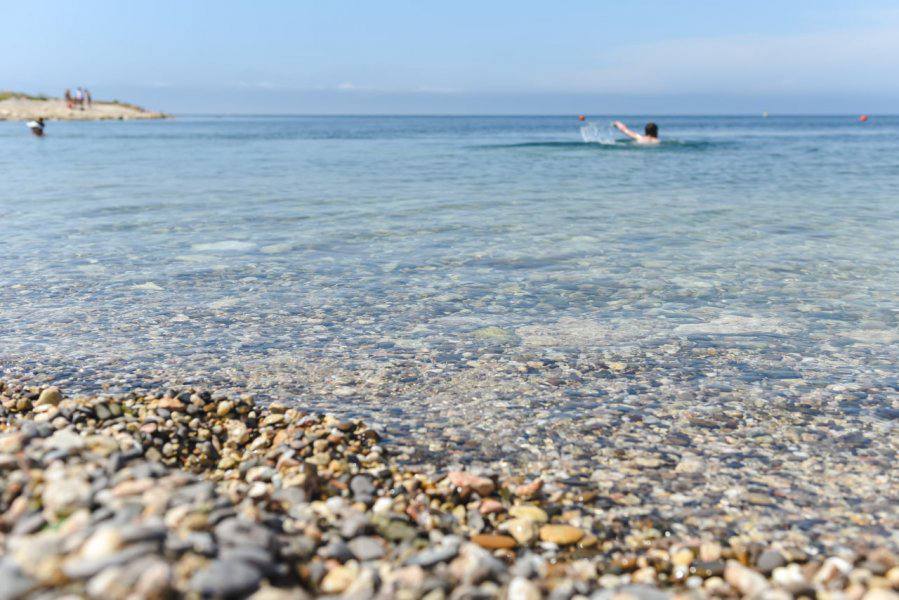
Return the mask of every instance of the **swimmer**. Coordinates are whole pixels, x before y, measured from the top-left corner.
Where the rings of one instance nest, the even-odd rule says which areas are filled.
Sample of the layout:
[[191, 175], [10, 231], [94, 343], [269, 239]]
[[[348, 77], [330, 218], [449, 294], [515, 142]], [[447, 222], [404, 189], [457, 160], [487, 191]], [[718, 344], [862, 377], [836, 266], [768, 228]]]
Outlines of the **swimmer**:
[[40, 137], [44, 136], [44, 126], [45, 128], [44, 120], [41, 116], [35, 120], [27, 122], [26, 124], [34, 135]]
[[632, 131], [621, 121], [616, 121], [612, 123], [617, 129], [632, 139], [637, 143], [642, 144], [659, 144], [660, 142], [658, 135], [658, 127], [655, 123], [650, 122], [645, 125], [644, 134], [642, 135]]

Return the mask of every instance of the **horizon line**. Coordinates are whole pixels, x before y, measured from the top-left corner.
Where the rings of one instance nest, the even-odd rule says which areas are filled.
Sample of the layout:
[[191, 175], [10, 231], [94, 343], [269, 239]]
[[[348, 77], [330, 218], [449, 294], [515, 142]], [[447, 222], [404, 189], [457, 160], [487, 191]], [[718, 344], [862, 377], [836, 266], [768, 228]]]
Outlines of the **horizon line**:
[[261, 112], [184, 112], [167, 112], [166, 114], [175, 117], [320, 117], [420, 117], [443, 118], [474, 117], [489, 118], [542, 117], [576, 118], [582, 115], [586, 117], [645, 117], [652, 116], [656, 118], [681, 117], [728, 117], [751, 118], [804, 117], [847, 117], [856, 118], [861, 115], [872, 117], [898, 117], [899, 113], [867, 113], [799, 112], [795, 113], [783, 112], [774, 113], [763, 111], [762, 112], [682, 113], [569, 113], [414, 113], [325, 113], [311, 112], [307, 113]]

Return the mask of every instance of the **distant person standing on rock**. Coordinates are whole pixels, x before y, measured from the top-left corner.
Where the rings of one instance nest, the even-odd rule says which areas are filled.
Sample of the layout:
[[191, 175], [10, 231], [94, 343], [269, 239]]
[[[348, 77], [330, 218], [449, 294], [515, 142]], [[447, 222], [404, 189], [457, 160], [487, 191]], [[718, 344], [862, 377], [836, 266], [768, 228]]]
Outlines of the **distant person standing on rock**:
[[72, 94], [70, 89], [66, 89], [65, 92], [64, 96], [67, 108], [70, 110], [72, 109], [74, 105], [73, 100]]
[[82, 88], [80, 86], [76, 89], [74, 98], [76, 103], [79, 107], [80, 110], [84, 110], [84, 93]]
[[90, 92], [86, 87], [84, 90], [84, 97], [88, 108], [90, 109], [92, 106], [92, 98]]

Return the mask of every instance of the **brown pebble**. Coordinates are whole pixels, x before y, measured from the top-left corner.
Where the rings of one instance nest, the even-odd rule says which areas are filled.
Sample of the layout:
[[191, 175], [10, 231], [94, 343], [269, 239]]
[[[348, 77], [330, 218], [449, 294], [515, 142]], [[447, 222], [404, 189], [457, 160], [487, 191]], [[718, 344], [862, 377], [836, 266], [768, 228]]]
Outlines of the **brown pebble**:
[[498, 534], [480, 534], [472, 536], [471, 541], [484, 548], [489, 550], [506, 549], [511, 549], [517, 546], [516, 540], [509, 536]]
[[545, 525], [540, 528], [539, 535], [541, 540], [559, 545], [568, 545], [575, 544], [584, 537], [585, 533], [582, 529], [568, 525]]
[[539, 493], [543, 485], [542, 479], [537, 479], [530, 482], [515, 487], [514, 493], [517, 497], [525, 499], [530, 499]]
[[495, 485], [492, 480], [466, 472], [458, 471], [454, 471], [447, 474], [447, 480], [454, 486], [465, 492], [469, 490], [473, 491], [484, 497], [489, 495], [495, 490]]

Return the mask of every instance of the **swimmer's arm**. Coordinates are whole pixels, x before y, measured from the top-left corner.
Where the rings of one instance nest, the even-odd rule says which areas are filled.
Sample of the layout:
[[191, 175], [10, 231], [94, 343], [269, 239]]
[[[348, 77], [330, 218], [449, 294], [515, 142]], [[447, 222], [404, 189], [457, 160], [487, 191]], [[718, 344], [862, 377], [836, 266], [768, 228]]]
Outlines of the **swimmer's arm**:
[[626, 125], [620, 121], [614, 121], [613, 124], [616, 128], [627, 136], [635, 140], [641, 140], [642, 136], [628, 129]]

